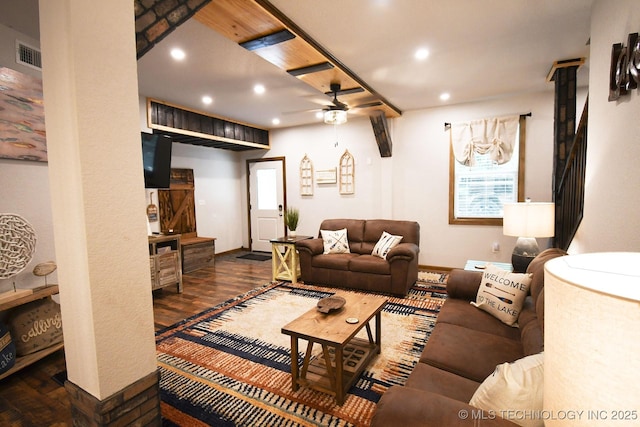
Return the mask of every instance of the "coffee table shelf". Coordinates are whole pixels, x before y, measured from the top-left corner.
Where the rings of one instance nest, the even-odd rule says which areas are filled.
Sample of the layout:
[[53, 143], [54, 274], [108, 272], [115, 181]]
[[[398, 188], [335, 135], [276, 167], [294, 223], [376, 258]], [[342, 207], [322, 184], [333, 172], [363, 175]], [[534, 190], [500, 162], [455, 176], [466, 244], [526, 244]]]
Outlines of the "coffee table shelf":
[[[353, 384], [357, 381], [359, 375], [369, 363], [379, 352], [379, 346], [361, 338], [354, 338], [347, 344], [343, 350], [343, 390], [345, 394]], [[317, 389], [326, 393], [334, 395], [336, 394], [335, 390], [331, 383], [331, 378], [327, 369], [327, 364], [323, 354], [317, 354], [309, 363], [306, 378], [299, 378], [299, 384], [307, 387]], [[336, 366], [335, 348], [328, 346], [328, 351], [331, 362], [331, 369], [334, 370]]]

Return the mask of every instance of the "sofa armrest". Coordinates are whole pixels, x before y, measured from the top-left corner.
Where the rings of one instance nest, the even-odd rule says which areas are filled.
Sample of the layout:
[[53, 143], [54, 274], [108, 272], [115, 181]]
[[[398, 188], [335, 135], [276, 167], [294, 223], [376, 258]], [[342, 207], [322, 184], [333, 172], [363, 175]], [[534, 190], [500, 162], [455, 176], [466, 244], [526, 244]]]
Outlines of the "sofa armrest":
[[295, 245], [297, 250], [300, 252], [304, 252], [310, 255], [318, 255], [324, 253], [324, 246], [322, 238], [314, 238], [312, 239], [306, 239], [297, 241]]
[[447, 282], [447, 293], [450, 298], [462, 299], [470, 301], [475, 301], [482, 277], [482, 272], [459, 269], [453, 269], [450, 273]]
[[371, 427], [383, 427], [395, 425], [406, 427], [474, 426], [489, 427], [513, 427], [517, 425], [505, 419], [500, 418], [499, 413], [479, 410], [461, 401], [455, 400], [445, 396], [423, 390], [400, 386], [392, 386], [384, 394], [378, 403], [371, 423]]
[[394, 247], [388, 252], [386, 257], [387, 261], [391, 263], [398, 259], [410, 260], [417, 259], [419, 251], [418, 245], [411, 243], [400, 243]]

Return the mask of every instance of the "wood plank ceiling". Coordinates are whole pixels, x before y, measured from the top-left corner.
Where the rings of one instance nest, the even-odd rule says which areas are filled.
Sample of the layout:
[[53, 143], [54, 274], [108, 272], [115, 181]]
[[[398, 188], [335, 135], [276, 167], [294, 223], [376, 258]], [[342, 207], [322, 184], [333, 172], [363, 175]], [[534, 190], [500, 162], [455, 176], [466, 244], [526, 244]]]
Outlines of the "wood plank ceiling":
[[402, 112], [364, 82], [357, 75], [321, 46], [300, 28], [266, 0], [214, 0], [195, 13], [195, 19], [224, 36], [257, 54], [274, 65], [288, 72], [322, 93], [331, 95], [331, 83], [340, 83], [341, 90], [338, 94], [338, 100], [348, 105], [351, 111], [367, 116], [384, 114], [387, 118], [399, 117]]

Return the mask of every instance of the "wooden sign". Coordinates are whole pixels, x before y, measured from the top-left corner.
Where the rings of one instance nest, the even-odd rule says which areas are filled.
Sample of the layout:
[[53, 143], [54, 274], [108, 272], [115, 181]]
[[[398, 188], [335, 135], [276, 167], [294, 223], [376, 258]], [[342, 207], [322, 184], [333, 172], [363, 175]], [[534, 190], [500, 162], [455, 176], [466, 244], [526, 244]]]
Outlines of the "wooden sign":
[[147, 214], [149, 222], [154, 222], [158, 221], [158, 210], [157, 206], [153, 203], [153, 192], [150, 192], [150, 199], [151, 203], [147, 206]]

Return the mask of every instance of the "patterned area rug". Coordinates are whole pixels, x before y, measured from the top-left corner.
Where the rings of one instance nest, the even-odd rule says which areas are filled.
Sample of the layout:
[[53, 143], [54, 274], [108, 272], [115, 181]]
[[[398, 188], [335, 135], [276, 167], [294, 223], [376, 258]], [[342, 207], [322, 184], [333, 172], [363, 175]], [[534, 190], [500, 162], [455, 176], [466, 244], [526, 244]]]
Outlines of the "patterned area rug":
[[[334, 293], [335, 288], [285, 283], [268, 284], [156, 333], [158, 363], [161, 373], [161, 407], [164, 426], [369, 426], [377, 401], [387, 388], [395, 384], [403, 384], [417, 362], [435, 323], [436, 317], [445, 298], [446, 274], [421, 273], [419, 280], [405, 298], [390, 297], [382, 315], [382, 350], [349, 391], [344, 405], [338, 407], [333, 396], [304, 387], [292, 392], [290, 366], [290, 337], [281, 333], [281, 327], [315, 306], [318, 300]], [[307, 346], [301, 342], [302, 351]], [[303, 354], [298, 354], [300, 364]]]

